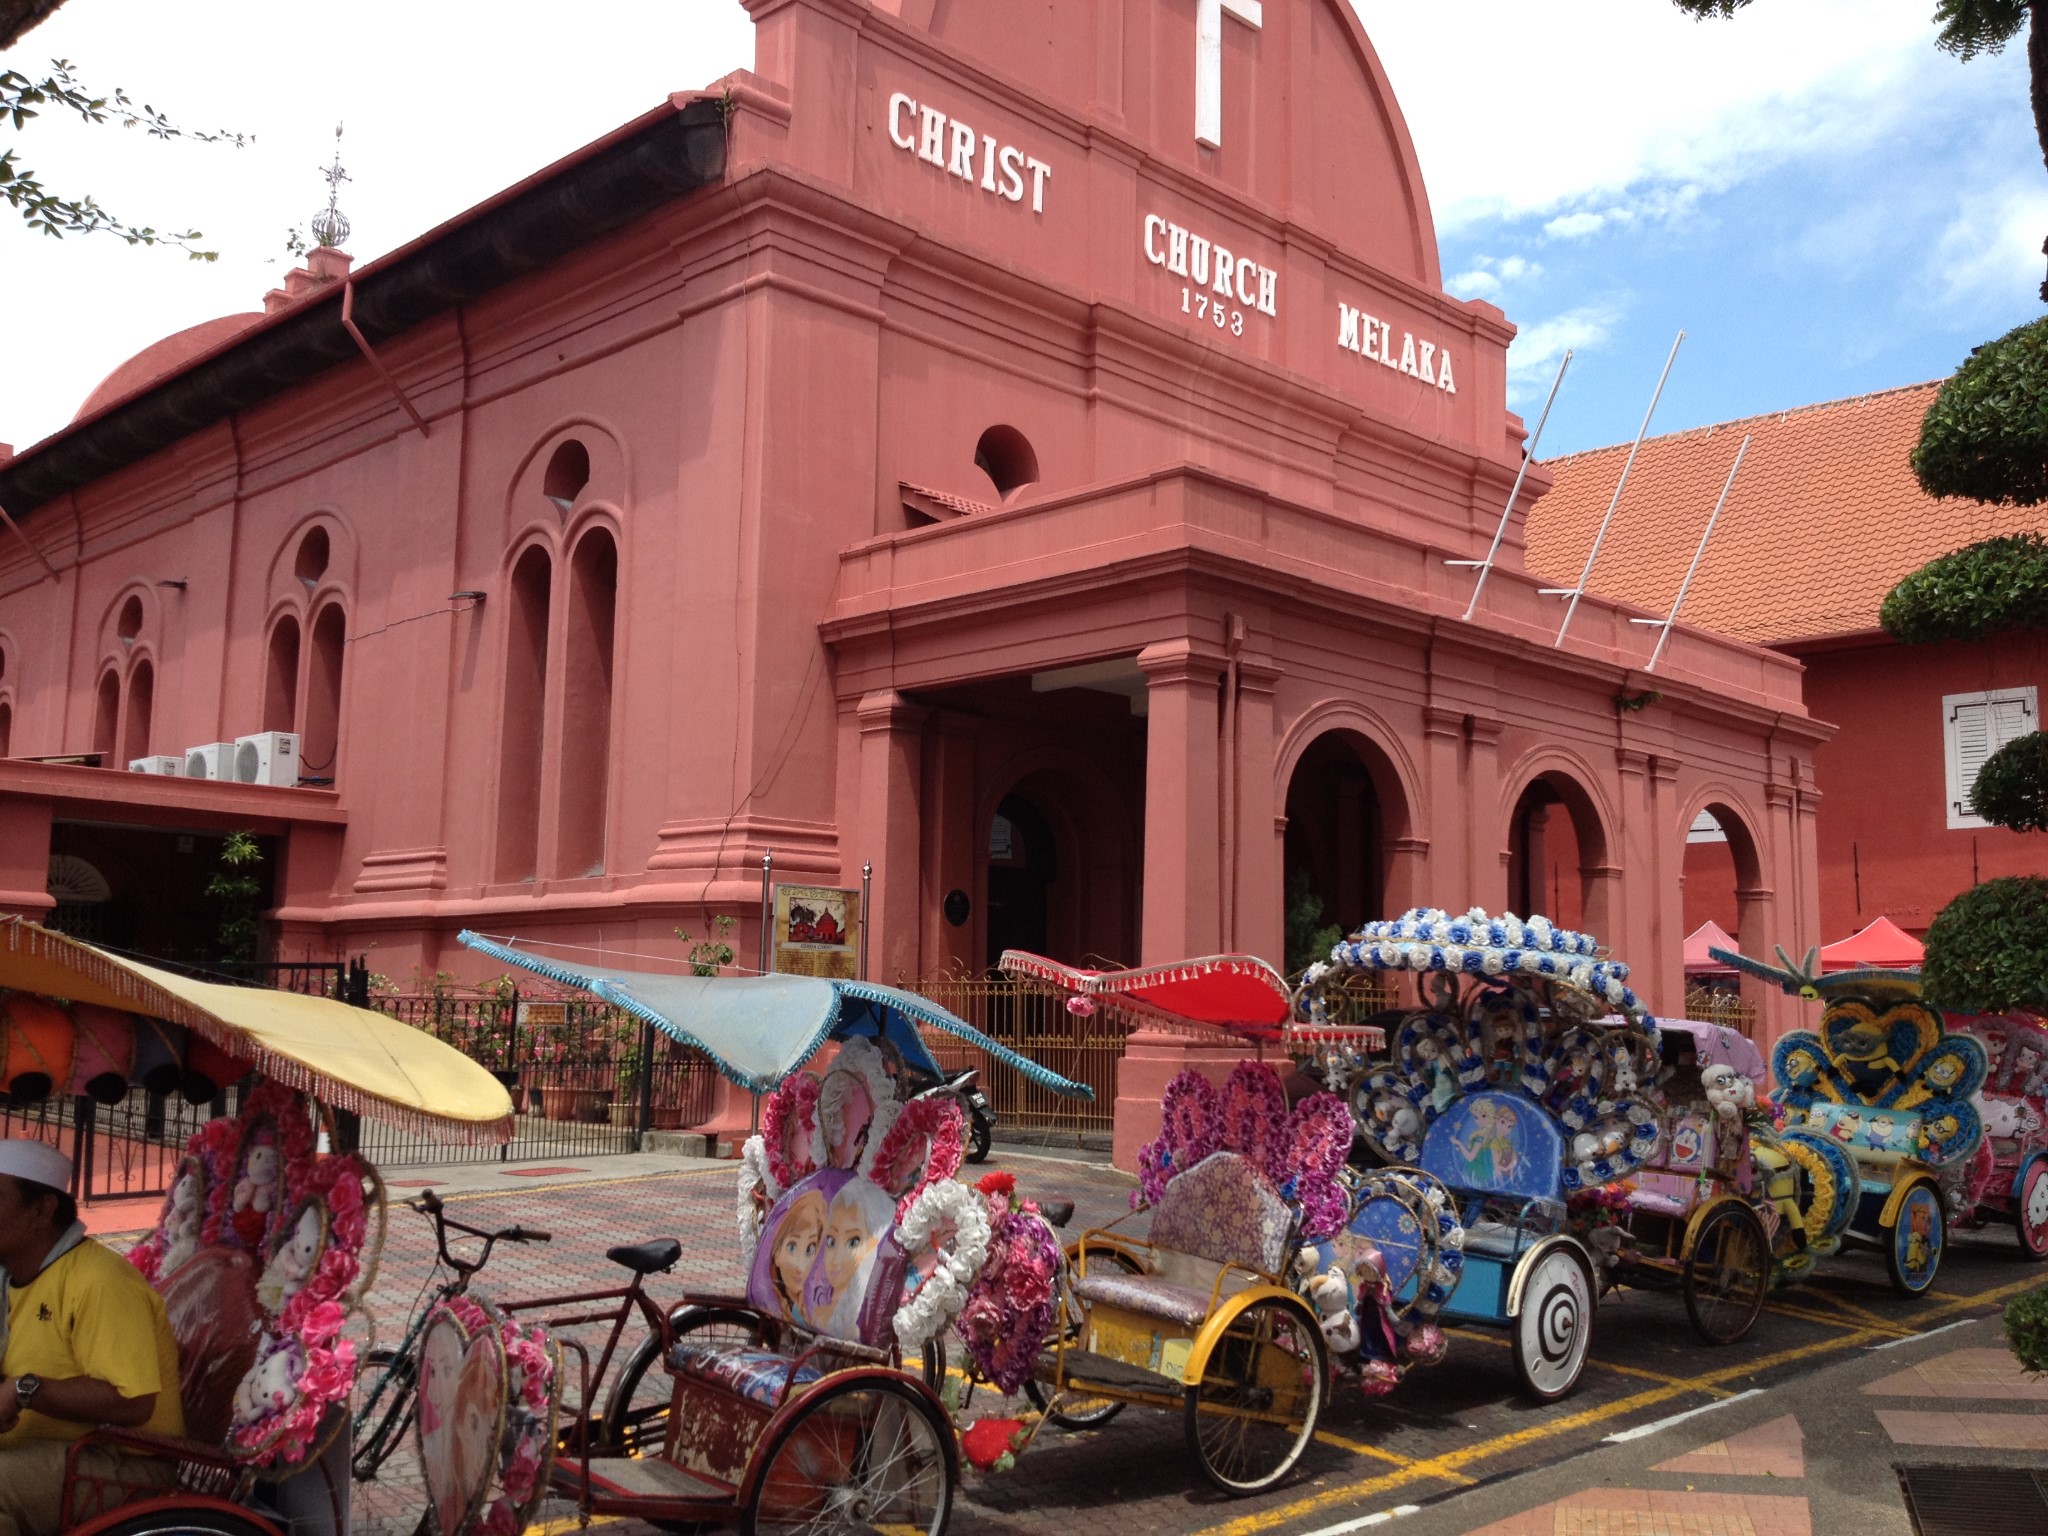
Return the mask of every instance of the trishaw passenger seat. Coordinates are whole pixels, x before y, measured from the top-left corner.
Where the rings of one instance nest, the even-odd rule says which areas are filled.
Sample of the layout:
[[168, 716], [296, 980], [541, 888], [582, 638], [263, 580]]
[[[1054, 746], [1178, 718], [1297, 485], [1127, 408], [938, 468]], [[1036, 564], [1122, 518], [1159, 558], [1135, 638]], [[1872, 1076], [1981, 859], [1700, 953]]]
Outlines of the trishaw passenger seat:
[[674, 1239], [656, 1239], [636, 1245], [619, 1245], [607, 1249], [607, 1258], [639, 1275], [646, 1275], [669, 1270], [678, 1262], [681, 1252], [681, 1243]]
[[1154, 1213], [1150, 1236], [1152, 1246], [1201, 1257], [1218, 1264], [1233, 1264], [1270, 1274], [1281, 1273], [1289, 1257], [1290, 1211], [1280, 1196], [1245, 1157], [1228, 1151], [1216, 1153], [1170, 1179]]

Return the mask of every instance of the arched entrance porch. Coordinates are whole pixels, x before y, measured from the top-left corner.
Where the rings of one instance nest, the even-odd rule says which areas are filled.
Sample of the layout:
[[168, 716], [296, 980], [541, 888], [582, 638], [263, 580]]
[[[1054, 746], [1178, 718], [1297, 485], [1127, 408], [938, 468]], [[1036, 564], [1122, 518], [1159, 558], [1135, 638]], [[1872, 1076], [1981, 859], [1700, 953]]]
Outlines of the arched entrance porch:
[[1611, 894], [1617, 873], [1609, 857], [1610, 844], [1605, 819], [1584, 782], [1566, 767], [1548, 767], [1536, 772], [1522, 787], [1509, 814], [1506, 865], [1509, 909], [1520, 915], [1542, 914], [1561, 926], [1608, 938], [1612, 929]]
[[1285, 968], [1291, 972], [1327, 955], [1330, 945], [1367, 922], [1391, 915], [1410, 905], [1411, 806], [1398, 769], [1391, 757], [1361, 730], [1339, 726], [1315, 736], [1296, 760], [1287, 781], [1283, 840]]

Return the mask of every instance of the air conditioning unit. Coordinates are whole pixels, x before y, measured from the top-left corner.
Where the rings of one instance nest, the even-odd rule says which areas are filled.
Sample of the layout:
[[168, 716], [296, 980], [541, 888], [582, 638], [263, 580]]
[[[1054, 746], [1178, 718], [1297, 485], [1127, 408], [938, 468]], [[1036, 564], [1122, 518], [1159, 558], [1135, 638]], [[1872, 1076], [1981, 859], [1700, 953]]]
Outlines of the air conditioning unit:
[[236, 747], [234, 742], [215, 742], [186, 749], [184, 763], [184, 777], [213, 780], [224, 779], [232, 780]]
[[163, 776], [184, 776], [184, 765], [183, 759], [173, 756], [152, 756], [129, 761], [128, 771]]
[[296, 787], [299, 780], [300, 756], [300, 737], [294, 733], [273, 731], [238, 738], [234, 746], [234, 778], [239, 782], [275, 786]]

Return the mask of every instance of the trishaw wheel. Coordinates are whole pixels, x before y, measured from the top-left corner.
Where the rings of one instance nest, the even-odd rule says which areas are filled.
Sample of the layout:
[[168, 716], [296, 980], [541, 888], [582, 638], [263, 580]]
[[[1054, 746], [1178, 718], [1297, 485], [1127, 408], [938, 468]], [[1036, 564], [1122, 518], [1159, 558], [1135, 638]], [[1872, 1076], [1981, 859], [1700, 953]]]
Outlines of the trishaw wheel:
[[1555, 1401], [1570, 1392], [1581, 1374], [1590, 1343], [1593, 1310], [1591, 1290], [1586, 1271], [1570, 1252], [1554, 1248], [1538, 1261], [1525, 1286], [1520, 1312], [1513, 1321], [1513, 1349], [1516, 1371], [1527, 1393], [1540, 1402]]
[[2048, 1259], [2048, 1158], [2038, 1158], [2030, 1164], [2021, 1182], [2014, 1211], [2020, 1246], [2027, 1257], [2034, 1260]]
[[1769, 1288], [1771, 1265], [1769, 1240], [1759, 1216], [1746, 1204], [1727, 1204], [1709, 1213], [1697, 1233], [1684, 1267], [1683, 1292], [1688, 1313], [1700, 1337], [1715, 1345], [1732, 1344], [1744, 1336], [1759, 1317]]
[[166, 1499], [157, 1506], [120, 1518], [72, 1528], [83, 1536], [280, 1536], [280, 1527], [268, 1521], [210, 1506], [180, 1507]]
[[949, 1518], [954, 1476], [948, 1454], [952, 1429], [912, 1383], [880, 1375], [828, 1381], [799, 1399], [795, 1413], [757, 1450], [743, 1528], [747, 1536], [842, 1536], [863, 1532], [940, 1536]]
[[1204, 1362], [1202, 1382], [1185, 1390], [1185, 1426], [1189, 1446], [1210, 1481], [1226, 1493], [1241, 1495], [1272, 1488], [1294, 1467], [1313, 1434], [1323, 1401], [1328, 1366], [1323, 1335], [1303, 1308], [1272, 1297], [1252, 1302], [1234, 1317]]
[[987, 1121], [976, 1118], [971, 1123], [968, 1145], [963, 1159], [969, 1163], [979, 1163], [987, 1159], [991, 1144], [991, 1127]]
[[1924, 1177], [1909, 1190], [1897, 1209], [1895, 1226], [1883, 1235], [1886, 1260], [1891, 1281], [1896, 1291], [1909, 1296], [1922, 1294], [1932, 1285], [1940, 1264], [1945, 1241], [1945, 1226], [1939, 1186]]
[[[672, 1393], [672, 1382], [661, 1360], [662, 1339], [651, 1333], [643, 1338], [627, 1359], [606, 1401], [600, 1443], [607, 1455], [641, 1456], [659, 1452], [664, 1443]], [[739, 1348], [762, 1347], [762, 1321], [758, 1314], [743, 1309], [690, 1307], [671, 1315], [671, 1333], [676, 1342], [689, 1338], [732, 1344]]]
[[[1078, 1394], [1066, 1396], [1056, 1410], [1047, 1412], [1056, 1395], [1052, 1388], [1032, 1378], [1025, 1382], [1024, 1393], [1035, 1409], [1045, 1414], [1052, 1423], [1071, 1430], [1086, 1430], [1105, 1426], [1121, 1412], [1124, 1403], [1115, 1399]], [[1110, 1264], [1129, 1274], [1143, 1274], [1145, 1268], [1138, 1260], [1118, 1249], [1104, 1248], [1091, 1255], [1092, 1262]], [[1070, 1300], [1064, 1309], [1070, 1314], [1067, 1323], [1067, 1349], [1076, 1349], [1084, 1319]], [[1070, 1271], [1078, 1270], [1078, 1243], [1067, 1249], [1067, 1265]]]
[[354, 1419], [351, 1458], [352, 1474], [356, 1481], [370, 1481], [393, 1452], [408, 1441], [417, 1401], [417, 1356], [400, 1357], [393, 1349], [379, 1349], [370, 1351], [356, 1382], [359, 1398], [376, 1389], [371, 1383], [382, 1382], [381, 1392], [370, 1413], [358, 1413]]

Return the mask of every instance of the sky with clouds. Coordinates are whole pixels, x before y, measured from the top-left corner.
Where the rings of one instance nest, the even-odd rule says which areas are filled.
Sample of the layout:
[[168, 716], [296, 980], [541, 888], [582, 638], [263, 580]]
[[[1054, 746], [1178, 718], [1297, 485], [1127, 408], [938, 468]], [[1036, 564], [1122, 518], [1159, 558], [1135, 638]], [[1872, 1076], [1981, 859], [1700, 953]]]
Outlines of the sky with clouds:
[[[2022, 51], [1962, 64], [1933, 47], [1928, 0], [1760, 0], [1732, 21], [1697, 23], [1656, 0], [1354, 0], [1406, 112], [1431, 193], [1449, 288], [1499, 304], [1522, 329], [1512, 356], [1512, 405], [1534, 417], [1566, 347], [1577, 354], [1544, 443], [1545, 456], [1631, 437], [1677, 330], [1689, 332], [1655, 424], [1664, 431], [1944, 376], [1979, 342], [2038, 315], [2048, 183], [2028, 116]], [[99, 90], [118, 83], [190, 126], [254, 132], [250, 147], [148, 142], [141, 135], [46, 118], [12, 141], [56, 189], [87, 191], [129, 221], [201, 228], [217, 264], [94, 238], [32, 236], [0, 206], [0, 303], [11, 366], [0, 368], [0, 439], [24, 446], [61, 427], [98, 380], [150, 339], [256, 302], [288, 267], [283, 234], [319, 209], [335, 122], [346, 119], [344, 200], [359, 261], [377, 256], [657, 103], [752, 62], [751, 27], [736, 0], [587, 0], [536, 30], [537, 8], [366, 0], [329, 12], [244, 0], [175, 8], [156, 0], [75, 0], [0, 59], [24, 73], [52, 57], [69, 58]]]

